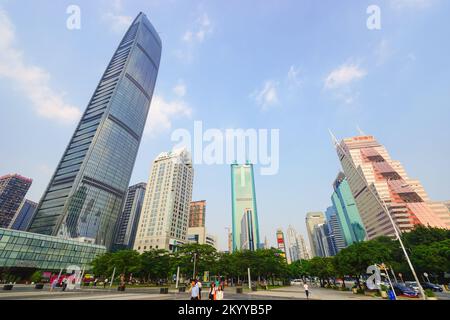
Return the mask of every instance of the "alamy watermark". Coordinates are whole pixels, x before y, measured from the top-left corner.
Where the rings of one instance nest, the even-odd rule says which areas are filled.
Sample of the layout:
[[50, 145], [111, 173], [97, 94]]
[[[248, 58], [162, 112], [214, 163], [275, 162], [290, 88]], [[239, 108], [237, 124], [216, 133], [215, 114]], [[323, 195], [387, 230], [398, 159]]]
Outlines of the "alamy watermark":
[[77, 5], [69, 5], [66, 10], [66, 13], [69, 15], [66, 21], [66, 26], [68, 30], [80, 30], [81, 28], [81, 8]]
[[370, 5], [369, 7], [368, 5], [366, 12], [369, 16], [366, 21], [366, 25], [369, 30], [381, 30], [381, 8], [377, 5]]
[[185, 148], [191, 152], [193, 164], [218, 165], [238, 163], [241, 164], [249, 163], [260, 166], [260, 175], [275, 175], [279, 172], [280, 159], [279, 155], [280, 151], [280, 129], [211, 129], [204, 130], [202, 121], [194, 121], [193, 136], [188, 129], [176, 129], [171, 136], [171, 141], [176, 143], [173, 149], [178, 149]]

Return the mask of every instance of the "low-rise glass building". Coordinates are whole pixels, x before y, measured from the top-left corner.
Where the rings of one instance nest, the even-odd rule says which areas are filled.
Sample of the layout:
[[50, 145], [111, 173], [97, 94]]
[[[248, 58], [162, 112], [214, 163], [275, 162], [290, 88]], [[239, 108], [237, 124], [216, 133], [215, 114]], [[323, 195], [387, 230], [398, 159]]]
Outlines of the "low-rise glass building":
[[58, 271], [74, 265], [78, 266], [82, 269], [91, 270], [90, 264], [95, 257], [106, 252], [106, 247], [78, 241], [63, 239], [51, 236], [0, 228], [0, 268], [32, 268], [51, 271], [53, 270]]

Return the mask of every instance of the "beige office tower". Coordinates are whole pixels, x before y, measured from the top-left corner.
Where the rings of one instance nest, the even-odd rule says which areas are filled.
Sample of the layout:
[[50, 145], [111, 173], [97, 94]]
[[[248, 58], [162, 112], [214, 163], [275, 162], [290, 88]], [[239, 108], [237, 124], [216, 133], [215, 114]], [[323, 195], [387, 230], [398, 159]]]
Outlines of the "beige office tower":
[[311, 258], [318, 256], [319, 248], [318, 250], [316, 242], [314, 239], [314, 226], [325, 223], [325, 217], [323, 212], [308, 212], [306, 216], [306, 228], [307, 230], [311, 253]]
[[309, 260], [310, 258], [310, 254], [308, 251], [306, 243], [303, 236], [300, 234], [298, 234], [298, 239], [300, 247], [300, 259]]
[[391, 159], [385, 147], [376, 141], [373, 136], [359, 136], [344, 139], [337, 148], [338, 155], [367, 232], [368, 240], [383, 235], [394, 236], [394, 229], [381, 203], [385, 203], [396, 225], [401, 232], [410, 231], [417, 225], [428, 225], [433, 227], [450, 228], [449, 219], [449, 214], [442, 203], [431, 202], [420, 182], [409, 178], [400, 162]]
[[291, 261], [292, 262], [294, 262], [298, 260], [305, 260], [309, 259], [309, 255], [306, 246], [303, 236], [296, 231], [291, 225], [287, 230], [288, 249]]
[[140, 218], [134, 249], [141, 252], [153, 249], [165, 249], [171, 251], [176, 251], [178, 246], [187, 243], [187, 235], [190, 204], [192, 197], [193, 178], [194, 174], [191, 157], [189, 153], [186, 149], [182, 149], [169, 152], [161, 153], [154, 161], [148, 182], [142, 212]]

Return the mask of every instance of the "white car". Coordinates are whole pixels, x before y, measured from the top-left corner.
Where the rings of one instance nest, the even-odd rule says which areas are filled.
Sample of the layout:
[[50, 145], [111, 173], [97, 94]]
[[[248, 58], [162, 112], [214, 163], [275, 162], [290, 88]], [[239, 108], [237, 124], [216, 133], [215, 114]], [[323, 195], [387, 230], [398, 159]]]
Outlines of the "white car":
[[300, 279], [295, 279], [291, 281], [290, 284], [293, 285], [300, 285], [304, 282]]

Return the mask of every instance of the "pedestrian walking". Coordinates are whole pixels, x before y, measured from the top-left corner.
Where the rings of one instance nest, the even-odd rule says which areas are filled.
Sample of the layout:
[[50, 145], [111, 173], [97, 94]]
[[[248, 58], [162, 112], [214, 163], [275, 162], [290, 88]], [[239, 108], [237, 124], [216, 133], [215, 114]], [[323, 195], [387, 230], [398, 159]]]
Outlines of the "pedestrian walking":
[[309, 288], [307, 283], [305, 283], [304, 285], [305, 295], [306, 293], [306, 298], [309, 299]]
[[51, 283], [51, 286], [50, 291], [53, 291], [56, 287], [58, 283], [58, 279], [56, 276]]
[[65, 291], [66, 290], [68, 281], [67, 278], [64, 278], [62, 284], [62, 291]]
[[209, 297], [208, 295], [209, 300], [216, 300], [216, 294], [217, 288], [215, 282], [211, 282], [211, 284], [209, 292]]
[[198, 297], [200, 301], [202, 298], [202, 293], [201, 295], [202, 289], [202, 284], [200, 280], [198, 280], [197, 282], [198, 290], [199, 290]]
[[191, 300], [199, 300], [199, 288], [196, 280], [192, 280], [191, 287], [189, 291], [190, 291], [191, 295]]
[[106, 278], [103, 283], [103, 286], [105, 289], [108, 283], [108, 279]]
[[224, 294], [223, 287], [220, 285], [218, 288], [218, 289], [216, 293], [216, 300], [223, 300], [224, 298]]

